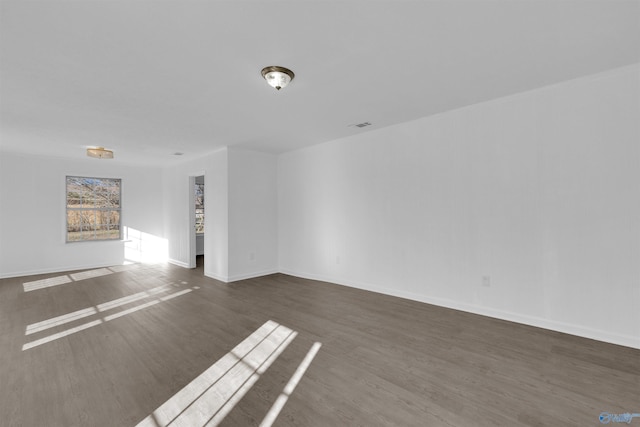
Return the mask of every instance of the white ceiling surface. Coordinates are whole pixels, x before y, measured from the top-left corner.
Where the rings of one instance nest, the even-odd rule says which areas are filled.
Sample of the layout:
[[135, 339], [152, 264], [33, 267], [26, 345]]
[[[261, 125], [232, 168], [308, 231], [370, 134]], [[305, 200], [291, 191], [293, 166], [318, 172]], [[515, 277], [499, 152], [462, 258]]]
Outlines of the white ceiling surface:
[[[116, 162], [166, 166], [228, 146], [278, 153], [387, 126], [586, 75], [640, 62], [640, 1], [503, 0], [363, 1], [135, 1], [4, 1], [0, 1], [0, 148], [6, 151], [81, 158], [87, 146], [103, 146], [115, 150]], [[296, 74], [294, 82], [279, 92], [267, 85], [259, 72], [267, 65], [289, 66]], [[367, 121], [374, 124], [363, 129], [351, 125]]]

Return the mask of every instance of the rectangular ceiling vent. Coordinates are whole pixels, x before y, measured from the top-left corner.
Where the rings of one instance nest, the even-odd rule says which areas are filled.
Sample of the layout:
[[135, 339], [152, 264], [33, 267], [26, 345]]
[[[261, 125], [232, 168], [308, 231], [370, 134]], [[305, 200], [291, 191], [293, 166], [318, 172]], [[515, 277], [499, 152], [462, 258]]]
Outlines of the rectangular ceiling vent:
[[368, 126], [372, 125], [371, 124], [370, 122], [365, 122], [361, 123], [353, 125], [351, 126], [355, 126], [361, 128]]

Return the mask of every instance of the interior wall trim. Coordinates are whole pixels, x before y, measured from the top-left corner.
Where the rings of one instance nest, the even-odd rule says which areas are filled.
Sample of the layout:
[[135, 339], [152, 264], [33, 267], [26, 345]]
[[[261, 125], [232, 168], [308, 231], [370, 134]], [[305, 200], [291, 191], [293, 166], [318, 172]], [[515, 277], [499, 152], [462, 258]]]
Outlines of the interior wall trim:
[[8, 272], [9, 273], [0, 272], [0, 279], [31, 276], [44, 274], [63, 273], [67, 273], [79, 270], [85, 270], [112, 267], [114, 266], [114, 263], [97, 264], [91, 263], [93, 264], [81, 265], [74, 265], [62, 267], [48, 268], [31, 270]]
[[169, 258], [167, 261], [172, 264], [175, 265], [185, 268], [190, 268], [189, 264], [179, 260]]
[[554, 331], [632, 348], [640, 349], [640, 337], [613, 333], [606, 331], [589, 328], [578, 325], [555, 321], [534, 316], [525, 315], [473, 304], [464, 303], [453, 300], [433, 297], [374, 286], [365, 283], [349, 282], [326, 276], [281, 269], [281, 273], [301, 278], [322, 281], [340, 285], [407, 299], [484, 316]]
[[[306, 279], [322, 281], [353, 288], [407, 299], [443, 307], [541, 328], [637, 349], [640, 349], [640, 337], [614, 333], [562, 322], [500, 310], [488, 307], [464, 303], [453, 300], [400, 291], [359, 282], [345, 281], [332, 277], [283, 269], [271, 269], [258, 272], [229, 276], [220, 276], [206, 270], [204, 276], [226, 283], [255, 278], [279, 273]], [[68, 266], [59, 268], [0, 273], [0, 279], [45, 274], [109, 267], [114, 265], [110, 264], [97, 264]], [[188, 264], [174, 259], [168, 259], [169, 263], [185, 268], [189, 268]]]
[[257, 272], [243, 274], [230, 276], [222, 276], [211, 272], [205, 271], [205, 276], [206, 276], [225, 283], [229, 283], [237, 281], [251, 279], [279, 273], [280, 271], [276, 269], [270, 269]]

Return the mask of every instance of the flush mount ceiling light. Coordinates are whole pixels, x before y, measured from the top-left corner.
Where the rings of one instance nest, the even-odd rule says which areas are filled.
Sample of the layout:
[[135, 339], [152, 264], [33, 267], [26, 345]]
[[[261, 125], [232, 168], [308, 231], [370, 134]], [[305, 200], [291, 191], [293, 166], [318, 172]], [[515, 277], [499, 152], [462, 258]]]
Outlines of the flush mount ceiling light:
[[104, 147], [96, 147], [94, 148], [87, 148], [87, 156], [94, 158], [105, 159], [113, 159], [113, 151], [105, 149]]
[[269, 66], [262, 69], [261, 73], [269, 85], [273, 87], [278, 90], [287, 86], [293, 79], [295, 75], [292, 71], [286, 68], [279, 66]]

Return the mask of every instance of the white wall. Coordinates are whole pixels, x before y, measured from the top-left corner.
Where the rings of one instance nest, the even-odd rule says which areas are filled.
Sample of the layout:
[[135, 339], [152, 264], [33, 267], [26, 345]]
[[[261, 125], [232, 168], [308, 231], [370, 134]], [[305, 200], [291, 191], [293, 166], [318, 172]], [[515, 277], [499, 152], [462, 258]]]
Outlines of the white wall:
[[229, 238], [228, 165], [228, 150], [225, 149], [214, 154], [207, 165], [205, 177], [205, 275], [225, 281], [229, 274]]
[[278, 267], [277, 247], [277, 159], [274, 155], [235, 149], [229, 149], [229, 281], [275, 273]]
[[186, 162], [164, 170], [164, 175], [166, 228], [165, 233], [169, 239], [169, 257], [171, 262], [185, 267], [189, 265], [190, 245], [193, 234], [189, 224], [189, 195], [192, 190], [189, 186], [189, 176], [205, 175], [205, 233], [204, 237], [205, 255], [205, 275], [226, 282], [277, 272], [277, 190], [276, 157], [272, 155], [225, 148], [196, 161]]
[[[279, 162], [279, 262], [281, 271], [419, 300], [640, 348], [640, 67], [636, 65], [494, 101], [280, 155]], [[483, 286], [483, 276], [490, 276], [490, 286]]]
[[[123, 178], [123, 225], [168, 242], [169, 259], [178, 264], [188, 266], [192, 232], [189, 226], [189, 176], [205, 175], [206, 206], [205, 275], [227, 281], [281, 271], [424, 301], [640, 348], [640, 135], [640, 66], [636, 65], [420, 120], [276, 156], [227, 148], [200, 159], [164, 169], [126, 167], [93, 159], [79, 161], [0, 153], [0, 278], [118, 264], [124, 260], [124, 242], [65, 243], [64, 176], [71, 175]], [[482, 276], [490, 276], [490, 286], [482, 286]]]
[[4, 153], [0, 154], [0, 277], [9, 277], [111, 265], [122, 264], [125, 256], [125, 241], [115, 241], [66, 243], [65, 176], [72, 175], [122, 179], [122, 225], [144, 236], [146, 241], [150, 238], [163, 240], [163, 217], [157, 213], [162, 210], [162, 192], [159, 184], [161, 177], [160, 169], [119, 166], [108, 161], [92, 159], [72, 160]]
[[165, 232], [169, 240], [169, 262], [185, 267], [190, 266], [191, 244], [195, 245], [195, 234], [190, 217], [192, 210], [190, 196], [193, 192], [193, 188], [190, 184], [190, 177], [204, 175], [205, 185], [205, 230], [204, 243], [205, 263], [204, 271], [207, 276], [221, 279], [228, 277], [228, 194], [227, 149], [222, 149], [195, 161], [185, 162], [166, 168], [163, 173]]

